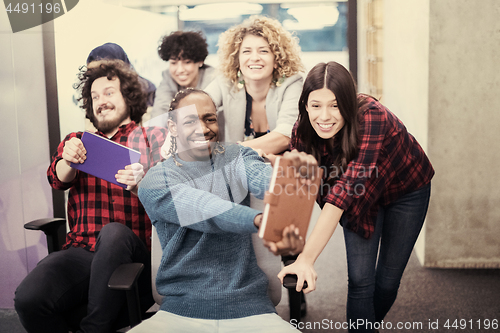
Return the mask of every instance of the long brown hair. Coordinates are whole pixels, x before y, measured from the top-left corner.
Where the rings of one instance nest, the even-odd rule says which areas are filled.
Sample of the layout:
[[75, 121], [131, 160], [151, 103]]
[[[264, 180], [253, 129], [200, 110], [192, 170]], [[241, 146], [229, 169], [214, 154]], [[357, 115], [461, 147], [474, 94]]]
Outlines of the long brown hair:
[[[358, 152], [358, 110], [359, 110], [356, 86], [353, 78], [348, 70], [337, 62], [333, 62], [319, 63], [310, 70], [304, 83], [302, 93], [299, 100], [299, 120], [297, 131], [297, 137], [304, 144], [306, 152], [315, 156], [318, 161], [320, 161], [320, 152], [318, 148], [325, 143], [329, 152], [333, 151], [334, 147], [339, 153], [334, 160], [333, 166], [346, 170], [348, 163], [355, 158]], [[345, 122], [343, 128], [333, 137], [329, 139], [323, 139], [319, 137], [311, 125], [306, 107], [310, 93], [315, 90], [323, 89], [321, 88], [327, 88], [335, 95], [339, 110]]]

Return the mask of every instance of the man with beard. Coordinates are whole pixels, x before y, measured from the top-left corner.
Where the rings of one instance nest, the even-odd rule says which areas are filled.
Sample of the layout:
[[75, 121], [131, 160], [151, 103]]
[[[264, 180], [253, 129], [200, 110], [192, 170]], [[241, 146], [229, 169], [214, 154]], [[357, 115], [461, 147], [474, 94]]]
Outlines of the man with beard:
[[81, 90], [82, 107], [97, 130], [97, 134], [142, 153], [140, 162], [126, 166], [124, 170], [119, 170], [116, 176], [118, 182], [127, 185], [126, 189], [73, 168], [70, 163], [83, 163], [86, 158], [86, 150], [81, 140], [82, 132], [70, 133], [60, 144], [47, 171], [49, 183], [56, 190], [69, 190], [67, 211], [69, 230], [63, 250], [54, 252], [47, 256], [30, 272], [17, 289], [15, 297], [15, 306], [22, 324], [28, 332], [68, 332], [69, 328], [64, 316], [70, 310], [87, 303], [87, 313], [80, 324], [80, 332], [110, 332], [120, 323], [122, 315], [126, 313], [126, 302], [124, 293], [108, 289], [108, 281], [115, 268], [124, 263], [141, 262], [146, 265], [139, 280], [139, 291], [144, 312], [154, 302], [151, 295], [150, 256], [151, 222], [137, 196], [137, 185], [146, 171], [160, 161], [160, 150], [166, 135], [165, 129], [154, 127], [145, 128], [137, 126], [147, 108], [146, 97], [141, 88], [137, 73], [121, 60], [101, 60], [95, 66], [83, 67], [79, 74], [79, 83], [74, 87]]

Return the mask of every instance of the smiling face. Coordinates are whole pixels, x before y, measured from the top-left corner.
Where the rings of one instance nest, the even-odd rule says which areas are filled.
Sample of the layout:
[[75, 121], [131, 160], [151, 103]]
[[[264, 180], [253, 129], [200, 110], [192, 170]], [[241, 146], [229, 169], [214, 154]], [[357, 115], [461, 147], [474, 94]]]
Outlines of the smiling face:
[[184, 59], [179, 57], [177, 58], [169, 58], [169, 69], [171, 76], [177, 84], [184, 88], [189, 87], [196, 87], [198, 82], [199, 70], [203, 63], [204, 62], [195, 62], [189, 59]]
[[240, 46], [239, 57], [240, 70], [243, 75], [246, 82], [251, 81], [272, 81], [273, 71], [277, 66], [274, 55], [271, 50], [268, 42], [262, 37], [248, 34], [244, 37]]
[[170, 112], [177, 112], [176, 118], [176, 122], [169, 120], [169, 128], [172, 135], [176, 137], [179, 158], [185, 161], [207, 160], [211, 156], [212, 146], [218, 141], [218, 126], [215, 106], [209, 96], [201, 93], [191, 93], [185, 97], [179, 102], [177, 111]]
[[131, 121], [127, 106], [120, 89], [120, 81], [116, 76], [112, 80], [108, 80], [107, 77], [101, 77], [93, 81], [91, 87], [92, 105], [95, 118], [94, 125], [99, 131], [108, 136], [113, 136], [120, 126], [128, 123]]
[[309, 95], [306, 107], [311, 125], [321, 139], [329, 139], [336, 135], [344, 126], [345, 122], [340, 112], [336, 98], [333, 92], [325, 87], [321, 89], [312, 91]]

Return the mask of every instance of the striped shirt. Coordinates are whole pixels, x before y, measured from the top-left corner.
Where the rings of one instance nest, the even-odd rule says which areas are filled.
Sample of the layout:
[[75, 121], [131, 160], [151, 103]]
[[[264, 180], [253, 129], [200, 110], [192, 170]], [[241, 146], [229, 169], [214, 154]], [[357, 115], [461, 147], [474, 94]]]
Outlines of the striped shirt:
[[[421, 147], [413, 136], [407, 130], [403, 123], [390, 111], [374, 98], [361, 95], [366, 98], [366, 102], [359, 111], [359, 148], [358, 155], [348, 163], [346, 170], [342, 170], [332, 165], [338, 153], [336, 149], [328, 151], [326, 143], [318, 147], [321, 154], [320, 164], [324, 171], [324, 179], [339, 177], [333, 184], [324, 181], [318, 199], [320, 206], [329, 203], [343, 210], [347, 217], [347, 223], [342, 226], [365, 238], [370, 238], [374, 231], [376, 218], [379, 206], [390, 204], [405, 194], [412, 192], [429, 183], [434, 174], [434, 170], [429, 160]], [[297, 137], [296, 133], [298, 124], [296, 123], [293, 130], [290, 148], [304, 151], [304, 145]]]
[[[62, 154], [65, 142], [74, 137], [81, 138], [83, 132], [75, 132], [67, 135], [52, 157], [52, 161], [47, 171], [48, 180], [53, 189], [64, 190], [69, 189], [67, 210], [69, 230], [63, 249], [71, 246], [84, 248], [90, 251], [95, 251], [95, 246], [98, 235], [103, 226], [111, 222], [118, 222], [128, 226], [150, 249], [151, 239], [151, 222], [137, 196], [119, 186], [77, 170], [76, 178], [71, 182], [65, 184], [59, 180], [56, 173], [56, 163], [62, 159]], [[166, 130], [158, 127], [140, 127], [132, 122], [120, 127], [118, 131], [110, 140], [141, 152], [140, 162], [143, 166], [145, 172], [161, 160], [160, 150], [166, 136]], [[101, 132], [96, 133], [103, 136]]]

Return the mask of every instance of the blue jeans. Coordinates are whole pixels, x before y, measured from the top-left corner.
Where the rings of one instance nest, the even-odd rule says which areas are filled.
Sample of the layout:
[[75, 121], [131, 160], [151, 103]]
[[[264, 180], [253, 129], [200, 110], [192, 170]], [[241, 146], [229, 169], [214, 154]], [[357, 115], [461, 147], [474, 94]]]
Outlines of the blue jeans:
[[429, 184], [419, 189], [406, 195], [389, 205], [380, 207], [374, 233], [370, 239], [365, 239], [351, 231], [344, 229], [344, 236], [346, 247], [348, 271], [348, 296], [346, 313], [348, 322], [366, 323], [362, 325], [356, 325], [356, 329], [349, 329], [349, 332], [374, 332], [373, 326], [382, 321], [396, 299], [402, 275], [407, 264], [425, 219], [430, 197], [431, 186]]
[[[115, 268], [124, 263], [137, 262], [142, 262], [145, 266], [139, 279], [139, 292], [141, 296], [141, 304], [145, 312], [154, 302], [151, 291], [151, 277], [150, 254], [144, 243], [125, 225], [118, 223], [110, 223], [103, 227], [98, 236], [95, 253], [81, 248], [71, 247], [65, 250], [53, 252], [39, 262], [37, 266], [31, 271], [18, 287], [15, 294], [15, 307], [22, 324], [29, 333], [50, 333], [69, 332], [68, 319], [72, 316], [75, 309], [83, 308], [84, 317], [80, 324], [80, 329], [84, 332], [102, 332], [108, 333], [114, 329], [115, 323], [127, 314], [125, 294], [121, 291], [112, 290], [108, 288], [108, 281]], [[124, 322], [124, 327], [129, 324]], [[85, 315], [85, 303], [87, 310]]]

